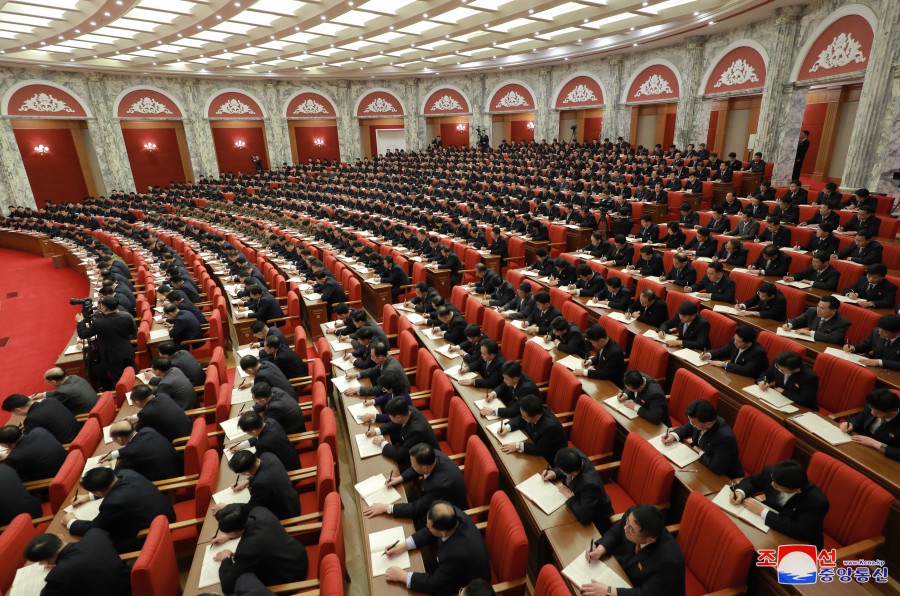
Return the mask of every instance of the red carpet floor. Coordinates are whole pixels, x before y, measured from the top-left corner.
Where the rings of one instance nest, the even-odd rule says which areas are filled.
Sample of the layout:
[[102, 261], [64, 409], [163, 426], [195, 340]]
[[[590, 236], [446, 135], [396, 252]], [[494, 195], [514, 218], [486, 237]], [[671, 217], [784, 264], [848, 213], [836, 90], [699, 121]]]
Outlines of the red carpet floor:
[[[42, 374], [53, 365], [75, 330], [75, 316], [79, 309], [67, 303], [70, 297], [86, 297], [88, 290], [88, 284], [71, 268], [56, 270], [51, 259], [17, 251], [0, 249], [0, 346], [0, 401], [13, 392], [28, 394], [48, 389]], [[8, 419], [7, 413], [0, 410], [0, 424]]]

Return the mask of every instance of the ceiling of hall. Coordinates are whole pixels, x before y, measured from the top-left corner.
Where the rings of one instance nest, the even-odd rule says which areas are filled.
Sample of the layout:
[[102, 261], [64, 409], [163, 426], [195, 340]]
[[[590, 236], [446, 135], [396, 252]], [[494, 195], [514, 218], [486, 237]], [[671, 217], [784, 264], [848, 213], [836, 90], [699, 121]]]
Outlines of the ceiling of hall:
[[528, 0], [13, 0], [0, 2], [0, 64], [132, 73], [277, 78], [382, 78], [467, 73], [527, 66], [673, 42], [673, 36], [706, 34], [769, 17], [781, 0]]

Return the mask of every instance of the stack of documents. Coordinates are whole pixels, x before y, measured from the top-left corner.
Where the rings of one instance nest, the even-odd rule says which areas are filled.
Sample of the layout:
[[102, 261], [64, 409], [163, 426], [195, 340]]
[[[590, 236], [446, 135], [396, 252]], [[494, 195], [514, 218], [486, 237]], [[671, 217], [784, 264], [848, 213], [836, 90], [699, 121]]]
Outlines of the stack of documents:
[[649, 439], [650, 444], [679, 467], [683, 468], [700, 459], [701, 455], [682, 442], [676, 442], [666, 446], [662, 441], [663, 435]]
[[550, 515], [566, 504], [567, 499], [560, 491], [558, 486], [552, 482], [546, 482], [542, 479], [541, 474], [535, 474], [516, 486], [516, 489], [540, 508], [545, 514]]
[[589, 585], [595, 580], [610, 587], [626, 589], [632, 586], [601, 561], [594, 561], [589, 563], [584, 555], [580, 555], [562, 570], [562, 574], [576, 585], [579, 586]]
[[814, 412], [809, 412], [790, 418], [795, 422], [807, 430], [834, 445], [839, 445], [852, 442], [851, 436], [842, 432], [838, 427]]
[[617, 396], [613, 396], [602, 401], [604, 403], [629, 419], [634, 419], [638, 417], [637, 411], [624, 406], [623, 402], [620, 402]]

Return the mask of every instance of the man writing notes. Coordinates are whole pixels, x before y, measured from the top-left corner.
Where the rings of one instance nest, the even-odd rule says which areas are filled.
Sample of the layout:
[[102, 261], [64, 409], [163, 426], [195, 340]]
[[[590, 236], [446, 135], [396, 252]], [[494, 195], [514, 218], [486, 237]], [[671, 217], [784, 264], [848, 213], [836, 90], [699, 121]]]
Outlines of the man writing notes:
[[661, 440], [666, 446], [690, 438], [693, 448], [701, 453], [700, 462], [716, 474], [725, 475], [732, 478], [743, 477], [744, 471], [738, 455], [738, 444], [733, 431], [710, 403], [702, 399], [696, 399], [687, 406], [685, 413], [689, 422], [667, 433]]
[[562, 480], [560, 490], [567, 498], [566, 505], [579, 522], [583, 524], [592, 523], [601, 533], [605, 533], [611, 526], [610, 518], [614, 513], [610, 499], [605, 490], [601, 479], [593, 464], [583, 452], [573, 448], [566, 447], [559, 450], [555, 457], [553, 466], [541, 474], [544, 481], [551, 482], [555, 480]]

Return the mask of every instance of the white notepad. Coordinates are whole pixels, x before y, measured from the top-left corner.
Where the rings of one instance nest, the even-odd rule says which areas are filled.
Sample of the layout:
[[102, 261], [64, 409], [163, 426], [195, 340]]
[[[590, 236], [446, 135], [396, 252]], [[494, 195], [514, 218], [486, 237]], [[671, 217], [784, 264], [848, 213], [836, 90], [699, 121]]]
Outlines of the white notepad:
[[399, 312], [411, 313], [415, 313], [415, 306], [406, 306], [405, 303], [397, 303], [393, 305], [395, 309]]
[[527, 341], [531, 343], [535, 343], [541, 347], [549, 351], [553, 349], [555, 344], [551, 341], [546, 340], [545, 336], [534, 336]]
[[165, 339], [169, 338], [169, 330], [165, 329], [158, 329], [150, 332], [149, 336], [149, 340], [153, 341]]
[[560, 491], [558, 486], [552, 482], [546, 482], [541, 478], [541, 474], [537, 473], [515, 486], [519, 491], [541, 509], [545, 514], [550, 515], [566, 504], [567, 499]]
[[427, 320], [419, 313], [412, 312], [409, 314], [405, 315], [410, 322], [414, 325], [419, 325], [424, 324]]
[[[762, 517], [750, 511], [741, 505], [735, 505], [730, 502], [731, 493], [731, 487], [727, 485], [721, 489], [712, 502], [730, 514], [743, 520], [749, 523], [761, 531], [768, 533], [769, 529]], [[764, 505], [764, 509], [768, 509]]]
[[76, 343], [67, 347], [64, 352], [64, 355], [72, 355], [81, 353], [83, 350], [82, 346]]
[[866, 365], [860, 362], [867, 357], [855, 353], [845, 352], [839, 348], [830, 347], [825, 349], [825, 353], [854, 363], [865, 368]]
[[387, 549], [396, 543], [398, 544], [404, 542], [406, 538], [402, 527], [398, 526], [384, 531], [372, 533], [368, 535], [371, 557], [371, 564], [373, 577], [384, 575], [388, 567], [394, 566], [403, 569], [408, 569], [411, 565], [408, 551], [390, 558], [384, 554]]
[[341, 370], [346, 372], [354, 368], [354, 360], [352, 357], [348, 359], [340, 357], [342, 358], [333, 359], [332, 364]]
[[514, 319], [510, 324], [514, 327], [519, 329], [524, 330], [527, 324], [523, 321], [525, 320], [518, 319]]
[[665, 334], [662, 340], [659, 336], [658, 331], [649, 329], [642, 334], [642, 335], [651, 339], [658, 342], [663, 343], [670, 340], [677, 340], [679, 336], [672, 334]]
[[445, 344], [435, 350], [438, 353], [447, 358], [451, 359], [460, 358], [463, 356], [463, 352], [461, 350], [457, 350], [451, 351], [453, 344]]
[[[502, 402], [496, 399], [490, 404], [484, 399], [474, 401], [474, 405], [480, 410], [486, 407], [495, 407], [498, 403], [502, 408]], [[485, 417], [487, 421], [492, 421], [500, 419], [500, 417], [492, 415], [489, 415]]]
[[[229, 461], [233, 458], [234, 454], [231, 450], [226, 448], [227, 449], [223, 449], [223, 454], [226, 460]], [[256, 447], [254, 446], [245, 448], [247, 449], [243, 449], [252, 453], [256, 453]]]
[[336, 336], [330, 338], [328, 340], [333, 353], [343, 352], [349, 350], [353, 349], [353, 344], [349, 341], [344, 341]]
[[[259, 348], [255, 348], [248, 346], [243, 346], [236, 350], [237, 357], [238, 363], [242, 357], [250, 355], [255, 356], [259, 355]], [[238, 370], [240, 370], [240, 366], [237, 366]]]
[[811, 288], [813, 285], [812, 283], [804, 281], [797, 281], [787, 282], [783, 280], [779, 280], [775, 283], [786, 285], [792, 287], [803, 289]]
[[853, 304], [857, 303], [861, 300], [860, 298], [852, 299], [846, 296], [839, 294], [833, 294], [833, 297], [842, 302]]
[[774, 389], [769, 388], [764, 391], [759, 388], [759, 386], [754, 384], [743, 388], [743, 391], [766, 402], [776, 408], [781, 408], [789, 405], [793, 405], [793, 401]]
[[629, 318], [625, 314], [621, 312], [612, 312], [607, 315], [614, 320], [627, 324], [631, 322]]
[[498, 434], [498, 432], [502, 425], [508, 423], [504, 421], [500, 421], [486, 427], [497, 440], [503, 445], [509, 445], [528, 440], [528, 436], [523, 431], [519, 430], [508, 432], [502, 436]]
[[567, 355], [567, 356], [557, 361], [560, 364], [571, 370], [580, 369], [584, 368], [582, 359], [574, 355]]
[[66, 513], [73, 513], [78, 520], [87, 521], [93, 521], [99, 514], [99, 510], [103, 500], [102, 498], [99, 499], [91, 500], [77, 507], [70, 505], [64, 509]]
[[688, 363], [698, 367], [704, 366], [708, 364], [708, 361], [702, 360], [699, 353], [693, 350], [686, 348], [684, 348], [672, 353], [673, 355]]
[[630, 584], [613, 571], [611, 568], [601, 561], [588, 562], [583, 554], [578, 556], [568, 565], [562, 570], [562, 574], [571, 581], [578, 586], [588, 585], [592, 583], [592, 580], [597, 580], [603, 584], [617, 588], [631, 588]]
[[247, 438], [247, 434], [239, 428], [238, 424], [239, 416], [237, 417], [225, 420], [219, 423], [219, 425], [225, 433], [227, 440], [231, 442]]
[[250, 492], [249, 488], [245, 488], [239, 491], [236, 491], [229, 487], [212, 495], [212, 498], [215, 504], [227, 505], [228, 504], [239, 504], [248, 503], [250, 500]]
[[790, 418], [795, 422], [809, 431], [815, 434], [833, 445], [839, 445], [852, 442], [850, 435], [844, 433], [836, 426], [814, 412], [809, 412]]
[[228, 550], [234, 553], [241, 539], [239, 536], [219, 545], [206, 544], [204, 553], [198, 587], [203, 588], [209, 587], [220, 583], [219, 574], [220, 562], [214, 560], [215, 555], [221, 551]]
[[108, 444], [112, 443], [112, 439], [110, 434], [111, 428], [112, 425], [108, 425], [110, 426], [107, 426], [102, 429], [103, 430], [104, 444]]
[[252, 401], [252, 384], [243, 389], [239, 389], [239, 383], [236, 383], [233, 388], [231, 401], [232, 405], [238, 404], [247, 403]]
[[745, 315], [747, 311], [738, 311], [736, 308], [722, 305], [716, 305], [712, 308], [714, 312], [719, 312], [724, 314], [740, 316]]
[[82, 474], [82, 476], [92, 469], [99, 467], [104, 467], [113, 468], [113, 461], [109, 461], [102, 463], [99, 461], [106, 455], [98, 455], [87, 459]]
[[347, 408], [352, 418], [359, 424], [363, 424], [361, 421], [361, 417], [366, 414], [372, 414], [373, 416], [378, 414], [377, 408], [373, 405], [366, 405], [363, 401], [346, 407]]
[[777, 335], [791, 339], [795, 339], [808, 342], [813, 342], [814, 338], [809, 335], [804, 335], [796, 333], [790, 330], [785, 330], [783, 327], [779, 326], [776, 331]]
[[629, 419], [634, 419], [638, 417], [637, 411], [624, 406], [622, 402], [619, 402], [617, 395], [603, 400], [604, 403]]
[[349, 379], [345, 376], [340, 377], [335, 377], [331, 380], [334, 386], [340, 393], [345, 393], [348, 389], [362, 387], [358, 379]]
[[683, 443], [678, 442], [668, 445], [664, 445], [662, 441], [662, 435], [649, 439], [650, 444], [679, 467], [683, 468], [700, 459], [701, 455]]
[[389, 504], [395, 503], [401, 500], [402, 496], [394, 487], [388, 487], [384, 485], [387, 479], [382, 473], [371, 477], [356, 484], [355, 489], [365, 501], [367, 505], [371, 506], [376, 503]]
[[382, 454], [381, 445], [375, 445], [372, 441], [373, 437], [366, 437], [365, 433], [355, 435], [355, 438], [357, 449], [361, 459], [364, 459]]
[[469, 380], [474, 380], [479, 376], [475, 373], [470, 371], [465, 373], [460, 373], [460, 368], [461, 364], [453, 367], [449, 368], [444, 371], [446, 375], [458, 381]]
[[20, 568], [16, 573], [11, 587], [8, 596], [34, 596], [40, 594], [46, 584], [46, 579], [50, 571], [42, 565], [37, 563], [33, 563]]
[[431, 340], [437, 340], [443, 338], [443, 332], [439, 328], [436, 327], [432, 328], [427, 328], [423, 330], [423, 335], [427, 338]]

